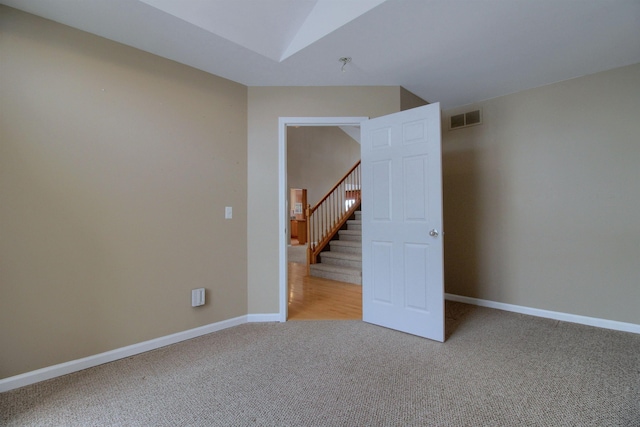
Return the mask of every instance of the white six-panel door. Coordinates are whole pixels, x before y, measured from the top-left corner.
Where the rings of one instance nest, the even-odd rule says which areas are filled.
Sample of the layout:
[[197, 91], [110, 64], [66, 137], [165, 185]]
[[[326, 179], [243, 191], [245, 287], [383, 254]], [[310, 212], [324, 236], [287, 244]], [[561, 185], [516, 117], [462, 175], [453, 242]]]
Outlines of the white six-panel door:
[[362, 122], [361, 128], [363, 283], [363, 320], [375, 324], [439, 341], [444, 341], [444, 301], [442, 207], [441, 140], [440, 107], [437, 103]]

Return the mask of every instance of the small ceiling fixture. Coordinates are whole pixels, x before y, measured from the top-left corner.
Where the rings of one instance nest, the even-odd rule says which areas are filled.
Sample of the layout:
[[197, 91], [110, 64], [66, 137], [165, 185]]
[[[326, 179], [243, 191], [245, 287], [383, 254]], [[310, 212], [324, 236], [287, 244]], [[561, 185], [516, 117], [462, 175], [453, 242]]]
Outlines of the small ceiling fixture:
[[345, 70], [345, 66], [349, 63], [351, 62], [352, 58], [350, 57], [341, 57], [340, 59], [339, 57], [339, 62], [343, 63], [342, 64], [341, 70], [344, 74]]

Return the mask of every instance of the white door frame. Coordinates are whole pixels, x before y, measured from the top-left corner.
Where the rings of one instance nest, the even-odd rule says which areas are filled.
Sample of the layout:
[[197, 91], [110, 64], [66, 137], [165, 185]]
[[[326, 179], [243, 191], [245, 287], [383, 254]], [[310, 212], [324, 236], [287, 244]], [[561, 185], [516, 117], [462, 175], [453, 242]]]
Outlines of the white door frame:
[[285, 322], [287, 318], [288, 306], [288, 276], [287, 253], [287, 244], [288, 236], [287, 229], [288, 213], [286, 208], [288, 195], [287, 180], [287, 126], [360, 126], [361, 122], [368, 120], [368, 117], [280, 117], [278, 128], [279, 138], [278, 161], [278, 170], [279, 180], [278, 184], [279, 222], [279, 307], [279, 318], [280, 322]]

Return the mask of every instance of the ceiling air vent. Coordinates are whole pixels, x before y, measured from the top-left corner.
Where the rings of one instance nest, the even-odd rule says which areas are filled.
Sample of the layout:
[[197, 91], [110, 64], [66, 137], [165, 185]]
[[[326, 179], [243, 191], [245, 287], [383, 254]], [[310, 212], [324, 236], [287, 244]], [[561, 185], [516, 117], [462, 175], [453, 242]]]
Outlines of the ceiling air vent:
[[451, 116], [450, 119], [450, 130], [452, 130], [471, 126], [481, 124], [481, 112], [480, 109], [468, 112]]

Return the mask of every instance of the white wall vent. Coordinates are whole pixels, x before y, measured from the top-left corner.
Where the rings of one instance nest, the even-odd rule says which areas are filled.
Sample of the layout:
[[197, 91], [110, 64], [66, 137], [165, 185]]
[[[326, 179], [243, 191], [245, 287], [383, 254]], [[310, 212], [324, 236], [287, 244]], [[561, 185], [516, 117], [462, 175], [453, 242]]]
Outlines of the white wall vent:
[[482, 124], [482, 119], [481, 110], [480, 109], [450, 116], [449, 125], [450, 130], [458, 129], [475, 125]]

